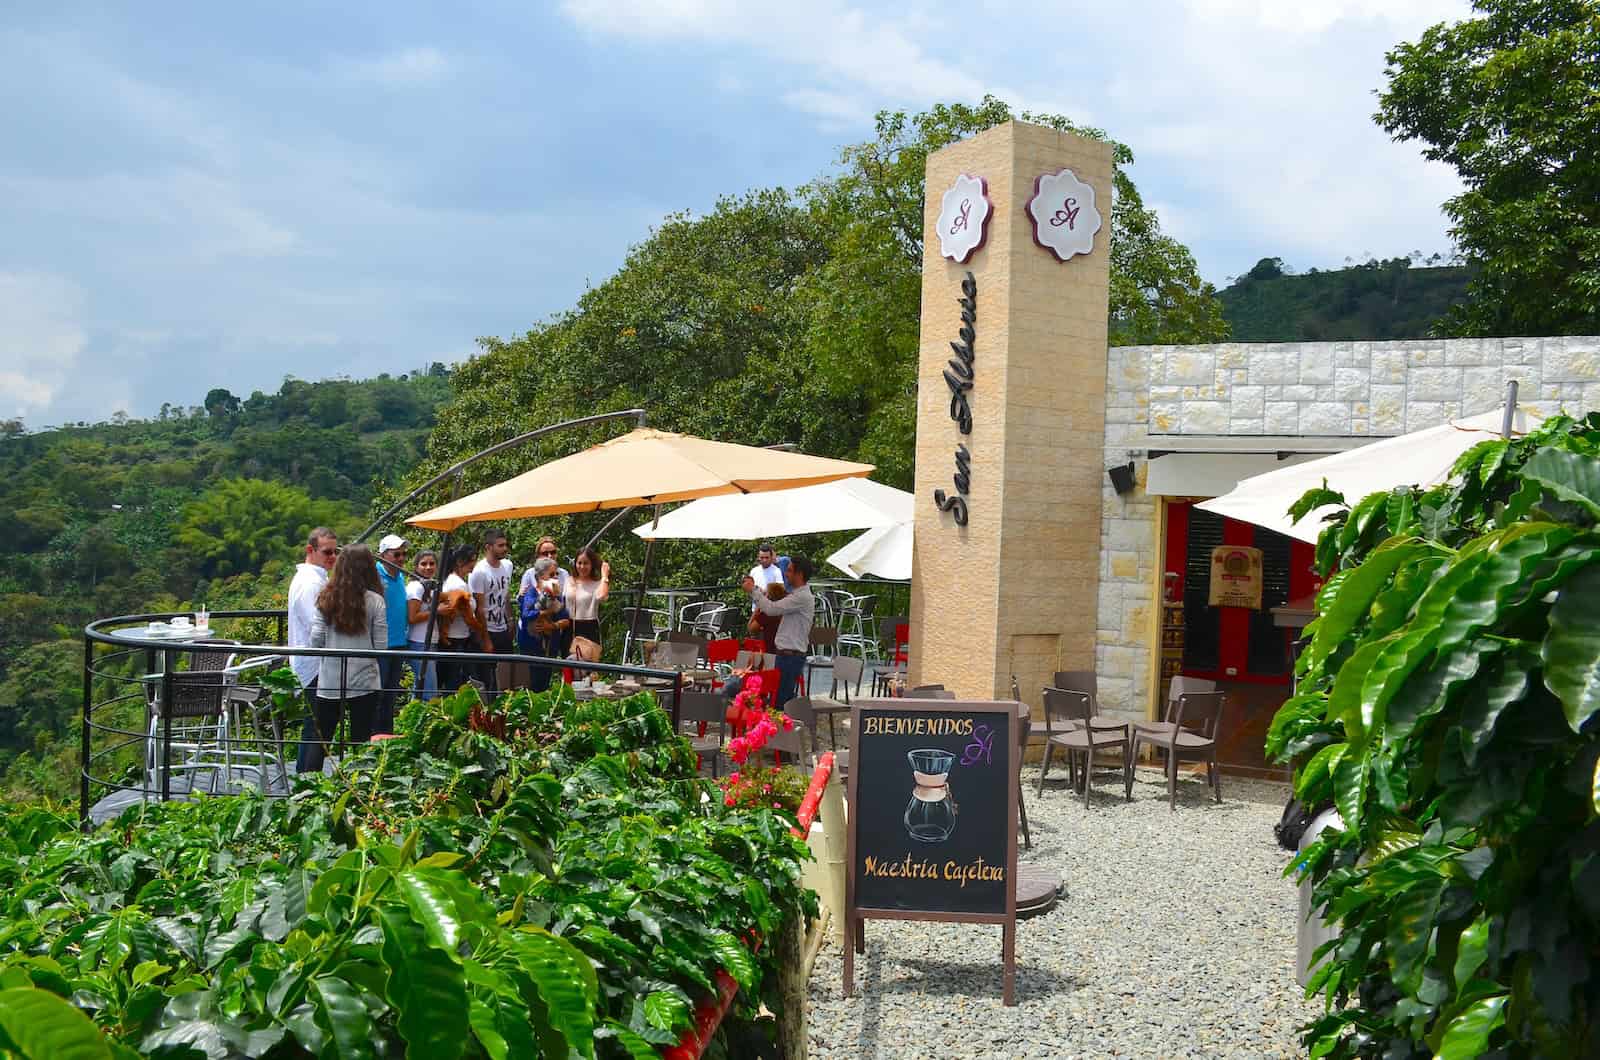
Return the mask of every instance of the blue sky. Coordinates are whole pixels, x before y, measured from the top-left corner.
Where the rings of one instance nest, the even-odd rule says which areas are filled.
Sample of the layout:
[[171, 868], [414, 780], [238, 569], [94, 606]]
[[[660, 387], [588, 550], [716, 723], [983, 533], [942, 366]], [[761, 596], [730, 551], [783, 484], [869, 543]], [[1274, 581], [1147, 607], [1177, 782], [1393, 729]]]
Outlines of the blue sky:
[[0, 14], [0, 334], [0, 416], [21, 415], [30, 427], [199, 402], [210, 387], [274, 391], [285, 377], [371, 376], [470, 356], [476, 336], [519, 334], [607, 276], [662, 217], [753, 187], [799, 184], [830, 169], [841, 145], [869, 138], [874, 111], [977, 98], [985, 93], [1103, 127], [1134, 148], [1139, 189], [1217, 283], [1274, 254], [1300, 268], [1449, 247], [1438, 205], [1457, 188], [1449, 171], [1422, 161], [1415, 145], [1392, 144], [1371, 121], [1386, 48], [1466, 9], [1459, 0], [1129, 0], [1115, 6], [1011, 2], [746, 4], [727, 0], [569, 0], [564, 3], [66, 4]]

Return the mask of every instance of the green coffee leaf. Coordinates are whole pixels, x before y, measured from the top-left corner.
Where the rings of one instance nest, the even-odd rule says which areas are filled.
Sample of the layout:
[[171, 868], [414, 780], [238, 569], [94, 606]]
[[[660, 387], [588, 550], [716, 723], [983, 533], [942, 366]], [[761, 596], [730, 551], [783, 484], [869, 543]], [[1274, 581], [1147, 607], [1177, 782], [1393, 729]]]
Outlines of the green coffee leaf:
[[19, 1051], [23, 1060], [111, 1060], [112, 1053], [108, 1044], [92, 1021], [72, 1004], [46, 991], [32, 987], [17, 987], [0, 990], [0, 1027]]

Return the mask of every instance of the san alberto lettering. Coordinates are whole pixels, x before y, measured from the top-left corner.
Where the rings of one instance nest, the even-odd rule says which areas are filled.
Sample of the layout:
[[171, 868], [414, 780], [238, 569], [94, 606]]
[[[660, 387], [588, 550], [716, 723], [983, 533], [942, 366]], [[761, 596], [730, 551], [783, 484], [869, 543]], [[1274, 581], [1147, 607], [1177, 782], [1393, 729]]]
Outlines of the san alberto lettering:
[[[973, 424], [969, 395], [975, 379], [975, 329], [977, 285], [973, 273], [968, 270], [962, 283], [962, 297], [958, 299], [962, 324], [958, 331], [958, 340], [950, 343], [955, 355], [948, 361], [943, 377], [950, 391], [950, 416], [961, 434], [970, 436]], [[968, 524], [968, 499], [971, 477], [971, 454], [965, 444], [958, 444], [955, 454], [954, 494], [948, 494], [942, 488], [934, 491], [934, 500], [940, 511], [951, 513], [957, 525], [964, 526]]]

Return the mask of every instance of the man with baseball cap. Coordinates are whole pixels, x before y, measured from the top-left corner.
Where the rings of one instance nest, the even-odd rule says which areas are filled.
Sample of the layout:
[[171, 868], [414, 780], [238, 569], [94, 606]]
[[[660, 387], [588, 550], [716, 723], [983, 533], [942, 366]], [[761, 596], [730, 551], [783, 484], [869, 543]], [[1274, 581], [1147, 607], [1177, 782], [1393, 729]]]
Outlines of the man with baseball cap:
[[[409, 625], [405, 570], [407, 555], [407, 540], [392, 532], [380, 539], [376, 564], [386, 606], [386, 619], [389, 624], [387, 647], [392, 651], [405, 651], [408, 647], [407, 640]], [[379, 658], [381, 694], [377, 714], [374, 720], [375, 731], [384, 733], [393, 732], [394, 708], [399, 695], [400, 676], [405, 661], [400, 655]]]

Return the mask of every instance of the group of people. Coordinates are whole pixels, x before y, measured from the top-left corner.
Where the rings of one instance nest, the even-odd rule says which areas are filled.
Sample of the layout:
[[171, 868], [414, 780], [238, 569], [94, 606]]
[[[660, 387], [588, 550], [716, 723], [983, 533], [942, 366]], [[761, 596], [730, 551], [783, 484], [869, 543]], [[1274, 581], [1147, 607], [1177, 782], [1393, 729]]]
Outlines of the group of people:
[[462, 659], [434, 662], [400, 655], [294, 656], [291, 666], [312, 702], [297, 760], [300, 773], [320, 771], [342, 711], [348, 717], [348, 739], [365, 743], [373, 733], [391, 731], [404, 668], [411, 669], [413, 693], [424, 700], [475, 678], [488, 693], [524, 688], [541, 691], [550, 685], [554, 669], [492, 659], [495, 654], [598, 661], [601, 651], [599, 609], [609, 595], [610, 567], [591, 546], [580, 551], [570, 573], [559, 565], [557, 543], [550, 537], [540, 538], [534, 563], [524, 572], [514, 599], [509, 593], [514, 571], [507, 535], [496, 529], [484, 534], [481, 548], [462, 544], [441, 557], [430, 549], [416, 553], [414, 572], [407, 571], [409, 542], [394, 533], [381, 538], [376, 556], [364, 543], [339, 548], [337, 534], [324, 526], [309, 533], [304, 561], [298, 565], [288, 590], [288, 647], [459, 653]]
[[[780, 708], [795, 695], [808, 658], [816, 604], [809, 583], [813, 575], [813, 566], [806, 556], [779, 557], [771, 545], [763, 542], [758, 551], [758, 563], [743, 578], [743, 588], [751, 597], [750, 630], [761, 634], [765, 651], [773, 653], [780, 680], [775, 706]], [[731, 698], [741, 690], [744, 678], [752, 671], [737, 672], [723, 687], [724, 694]]]

